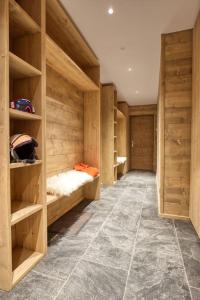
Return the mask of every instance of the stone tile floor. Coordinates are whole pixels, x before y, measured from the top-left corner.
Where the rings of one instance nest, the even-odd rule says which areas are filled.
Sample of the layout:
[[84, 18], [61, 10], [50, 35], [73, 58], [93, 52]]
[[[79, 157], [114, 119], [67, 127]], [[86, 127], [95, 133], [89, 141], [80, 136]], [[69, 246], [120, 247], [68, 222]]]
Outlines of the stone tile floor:
[[134, 300], [187, 299], [200, 300], [200, 242], [190, 222], [162, 219], [158, 218], [156, 198], [155, 175], [148, 172], [130, 172], [121, 178], [119, 182], [114, 186], [102, 189], [100, 201], [91, 202], [85, 201], [72, 210], [70, 214], [77, 214], [90, 212], [91, 218], [73, 235], [69, 227], [69, 213], [64, 216], [49, 228], [49, 243], [48, 254], [24, 280], [10, 293], [0, 292], [0, 299], [7, 300], [55, 300], [101, 300]]

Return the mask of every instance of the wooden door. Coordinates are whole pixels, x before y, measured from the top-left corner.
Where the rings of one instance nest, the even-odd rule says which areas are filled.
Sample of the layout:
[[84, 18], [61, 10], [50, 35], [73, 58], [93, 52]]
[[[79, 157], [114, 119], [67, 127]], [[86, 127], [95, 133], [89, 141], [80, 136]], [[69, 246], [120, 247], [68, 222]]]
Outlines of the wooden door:
[[131, 141], [131, 152], [130, 150], [131, 158], [130, 156], [131, 164], [131, 169], [142, 170], [149, 170], [153, 171], [154, 149], [154, 116], [152, 115], [149, 115], [145, 116], [135, 116], [131, 118], [131, 130], [130, 135]]

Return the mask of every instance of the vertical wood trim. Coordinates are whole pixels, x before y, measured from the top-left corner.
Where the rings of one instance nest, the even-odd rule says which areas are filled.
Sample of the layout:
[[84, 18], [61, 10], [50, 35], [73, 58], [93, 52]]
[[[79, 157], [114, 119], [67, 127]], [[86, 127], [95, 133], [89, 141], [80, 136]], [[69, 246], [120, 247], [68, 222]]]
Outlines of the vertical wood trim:
[[0, 289], [6, 290], [10, 290], [12, 285], [12, 257], [11, 234], [11, 217], [10, 191], [9, 152], [9, 0], [0, 0], [0, 36], [1, 40], [0, 45], [0, 68], [1, 72], [0, 83], [0, 138], [1, 142], [0, 153]]
[[42, 83], [41, 90], [41, 95], [42, 104], [41, 102], [42, 116], [42, 162], [43, 160], [42, 169], [42, 200], [43, 204], [42, 229], [42, 242], [40, 246], [41, 247], [40, 251], [44, 253], [48, 252], [47, 251], [47, 218], [46, 187], [46, 37], [46, 0], [41, 0], [41, 68], [42, 74], [41, 85]]
[[200, 116], [200, 12], [199, 14], [194, 28], [193, 35], [193, 79], [192, 84], [193, 88], [192, 95], [192, 129], [191, 152], [191, 172], [190, 193], [190, 209], [189, 214], [192, 222], [200, 238], [200, 206], [199, 197], [200, 175]]
[[165, 126], [164, 119], [165, 93], [165, 77], [164, 73], [165, 67], [165, 37], [166, 36], [162, 35], [161, 40], [161, 61], [160, 78], [159, 95], [159, 99], [158, 126], [159, 130], [158, 137], [158, 144], [159, 154], [159, 158], [158, 167], [159, 165], [158, 178], [159, 181], [158, 186], [159, 202], [158, 204], [160, 212], [160, 213], [164, 213], [164, 181], [165, 159], [164, 161], [165, 154], [165, 150], [164, 152], [165, 146]]
[[[84, 94], [84, 160], [87, 164], [91, 165], [100, 169], [100, 90], [97, 92], [88, 92]], [[100, 177], [95, 184], [95, 186], [88, 187], [85, 190], [85, 197], [88, 199], [98, 199], [100, 195]]]

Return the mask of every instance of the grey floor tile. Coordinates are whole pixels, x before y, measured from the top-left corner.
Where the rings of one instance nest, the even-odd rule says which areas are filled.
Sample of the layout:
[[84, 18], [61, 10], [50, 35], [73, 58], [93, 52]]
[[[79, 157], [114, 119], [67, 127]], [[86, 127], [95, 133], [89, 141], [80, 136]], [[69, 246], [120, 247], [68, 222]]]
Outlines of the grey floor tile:
[[58, 300], [95, 300], [122, 300], [125, 286], [127, 273], [125, 271], [113, 269], [109, 267], [102, 266], [97, 264], [85, 261], [81, 261], [77, 267], [67, 283], [62, 290], [57, 299]]
[[68, 238], [61, 236], [57, 236], [50, 244], [48, 248], [48, 253], [40, 263], [36, 266], [35, 271], [58, 278], [63, 279], [67, 279], [67, 278], [73, 269], [78, 260], [84, 253], [88, 246], [89, 240], [82, 238], [77, 237], [73, 238], [72, 237]]
[[200, 298], [200, 289], [192, 288], [190, 288], [192, 296], [192, 299], [195, 300], [199, 300]]
[[181, 239], [187, 239], [193, 241], [200, 241], [200, 240], [191, 222], [189, 221], [175, 220], [174, 222], [176, 229], [178, 238]]
[[171, 266], [169, 262], [165, 270], [158, 268], [151, 264], [146, 266], [138, 264], [133, 264], [130, 276], [128, 282], [125, 296], [124, 300], [131, 300], [135, 299], [142, 300], [165, 300], [163, 299], [170, 300], [174, 299], [179, 300], [184, 299], [191, 300], [189, 289], [185, 278], [184, 269], [179, 267]]
[[200, 242], [197, 242], [184, 239], [180, 239], [179, 241], [181, 250], [183, 257], [185, 267], [189, 283], [189, 285], [194, 286], [192, 287], [200, 288]]
[[51, 300], [55, 297], [62, 286], [64, 282], [64, 281], [47, 277], [45, 275], [39, 274], [33, 271], [27, 275], [15, 288], [14, 290], [8, 293], [4, 293], [0, 294], [0, 299], [3, 300]]
[[124, 270], [128, 270], [130, 262], [132, 251], [133, 244], [133, 240], [128, 238], [125, 234], [121, 235], [120, 234], [112, 235], [108, 235], [101, 231], [92, 243], [91, 245], [87, 250], [84, 256], [84, 259], [90, 261], [94, 262], [115, 268], [119, 268]]

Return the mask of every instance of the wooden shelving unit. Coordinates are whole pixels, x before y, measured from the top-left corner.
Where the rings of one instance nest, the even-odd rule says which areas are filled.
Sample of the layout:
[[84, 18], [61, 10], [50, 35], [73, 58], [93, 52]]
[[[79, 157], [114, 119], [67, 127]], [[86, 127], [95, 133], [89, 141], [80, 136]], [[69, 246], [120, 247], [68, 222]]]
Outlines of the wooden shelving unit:
[[[2, 247], [0, 247], [0, 289], [9, 291], [18, 282], [22, 279], [45, 254], [47, 247], [46, 202], [45, 191], [45, 118], [45, 59], [44, 55], [45, 11], [45, 1], [32, 0], [27, 6], [27, 1], [23, 0], [0, 1], [1, 36], [0, 53], [1, 51], [0, 66], [2, 77], [0, 89], [0, 121], [2, 128], [0, 132], [0, 136], [4, 144], [3, 149], [0, 153], [0, 167], [5, 176], [5, 180], [0, 180], [0, 205], [4, 208], [0, 212], [1, 225], [0, 226], [0, 240], [4, 241]], [[39, 145], [37, 151], [38, 160], [34, 164], [14, 163], [10, 163], [9, 146], [9, 141], [8, 137], [20, 133], [26, 133], [33, 137], [37, 140]], [[36, 110], [36, 114], [31, 114], [11, 109], [9, 101], [18, 98], [25, 98], [31, 100]]]
[[12, 226], [26, 218], [39, 211], [42, 209], [42, 205], [40, 204], [33, 204], [28, 202], [18, 201], [13, 201], [12, 205], [12, 209], [11, 214], [12, 212], [11, 220], [11, 224]]
[[10, 25], [12, 32], [11, 31], [12, 36], [16, 38], [17, 37], [32, 34], [36, 34], [34, 33], [40, 32], [40, 27], [31, 17], [15, 0], [9, 0], [9, 10], [10, 14], [9, 15], [10, 21]]
[[82, 70], [64, 51], [48, 36], [46, 38], [47, 60], [47, 65], [48, 65], [53, 68], [56, 72], [60, 74], [64, 77], [70, 82], [81, 90], [84, 91], [98, 91], [99, 87], [85, 74]]
[[114, 84], [106, 84], [102, 86], [102, 107], [101, 105], [102, 119], [102, 183], [105, 185], [110, 185], [116, 182], [117, 178], [117, 92]]
[[[47, 79], [46, 83], [47, 89], [47, 95], [46, 99], [47, 107], [47, 149], [51, 151], [46, 152], [47, 162], [47, 176], [49, 177], [65, 170], [73, 169], [74, 165], [78, 161], [82, 161], [100, 169], [100, 68], [98, 59], [85, 40], [71, 18], [59, 2], [51, 0], [47, 2], [46, 12], [47, 10], [46, 18], [47, 22], [46, 33]], [[47, 196], [48, 214], [47, 212], [49, 225], [85, 198], [92, 200], [99, 199], [100, 191], [100, 178], [98, 177], [92, 183], [82, 187], [76, 191], [69, 197], [63, 197]], [[55, 140], [55, 129], [57, 137]]]
[[42, 164], [42, 161], [40, 160], [36, 160], [35, 162], [31, 164], [29, 163], [18, 162], [16, 163], [10, 163], [10, 169], [14, 169], [23, 168], [31, 167]]
[[42, 120], [42, 117], [38, 115], [25, 112], [24, 112], [10, 108], [9, 111], [10, 117], [11, 119], [26, 120], [30, 120], [34, 121], [35, 119], [35, 121]]
[[9, 58], [10, 74], [11, 75], [13, 79], [27, 78], [30, 77], [39, 76], [41, 75], [41, 71], [40, 71], [22, 59], [18, 57], [14, 54], [10, 52], [9, 54]]

